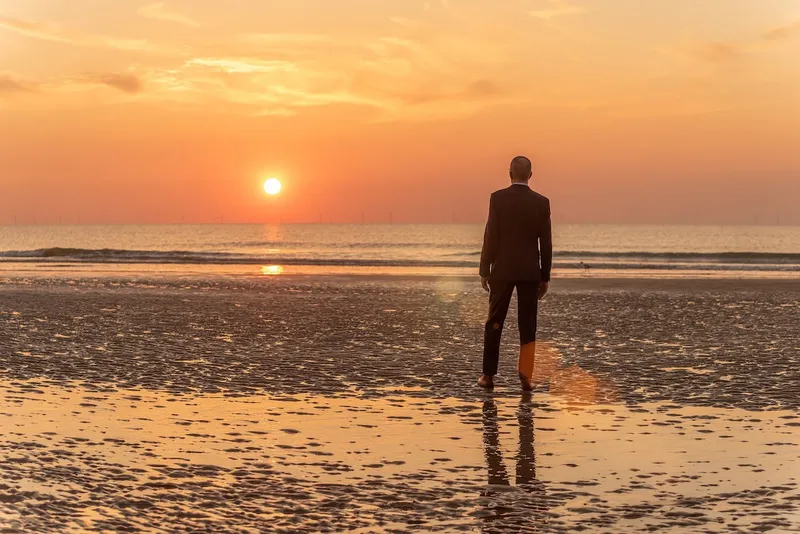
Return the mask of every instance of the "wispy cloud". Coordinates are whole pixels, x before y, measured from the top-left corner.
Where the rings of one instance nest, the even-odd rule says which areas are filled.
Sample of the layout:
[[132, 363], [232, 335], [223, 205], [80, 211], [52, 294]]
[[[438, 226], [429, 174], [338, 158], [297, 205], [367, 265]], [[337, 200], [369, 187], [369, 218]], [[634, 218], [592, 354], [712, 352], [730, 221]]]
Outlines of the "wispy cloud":
[[390, 21], [398, 25], [408, 28], [412, 28], [412, 29], [421, 27], [418, 21], [413, 20], [403, 17], [390, 17]]
[[23, 20], [4, 16], [0, 16], [0, 27], [9, 31], [26, 36], [50, 41], [70, 44], [73, 40], [65, 35], [60, 26], [53, 24]]
[[465, 94], [474, 98], [491, 98], [503, 95], [507, 92], [496, 83], [487, 79], [481, 79], [475, 81], [468, 85]]
[[110, 36], [82, 33], [69, 30], [57, 24], [52, 23], [19, 19], [11, 17], [0, 16], [0, 28], [32, 38], [53, 42], [78, 46], [108, 48], [130, 51], [151, 52], [162, 53], [168, 51], [143, 40], [127, 39]]
[[297, 69], [293, 63], [287, 61], [275, 60], [266, 60], [254, 58], [194, 58], [186, 62], [186, 66], [190, 67], [195, 66], [208, 68], [223, 72], [237, 74], [245, 74], [296, 71]]
[[259, 117], [289, 117], [297, 115], [297, 111], [288, 108], [278, 107], [280, 108], [264, 109], [260, 110], [255, 113], [254, 116]]
[[168, 9], [163, 2], [157, 2], [141, 7], [138, 12], [141, 16], [152, 19], [165, 22], [171, 22], [190, 27], [197, 28], [203, 27], [200, 23], [182, 14]]
[[269, 88], [272, 94], [277, 96], [284, 102], [290, 102], [293, 107], [306, 107], [337, 104], [350, 104], [380, 108], [385, 106], [386, 103], [381, 99], [358, 94], [345, 90], [341, 90], [328, 92], [316, 91], [307, 91], [281, 86], [273, 86]]
[[104, 73], [91, 73], [39, 83], [34, 83], [10, 74], [0, 74], [0, 94], [23, 93], [56, 93], [63, 92], [68, 93], [85, 90], [94, 86], [106, 86], [128, 94], [137, 94], [143, 91], [143, 83], [140, 78], [132, 74]]
[[88, 74], [79, 78], [79, 82], [86, 83], [104, 85], [118, 90], [128, 94], [136, 94], [142, 92], [143, 88], [143, 83], [138, 77], [131, 74]]
[[786, 25], [773, 28], [763, 34], [763, 39], [770, 41], [775, 41], [787, 39], [795, 35], [800, 35], [800, 20], [793, 23]]
[[589, 12], [589, 9], [585, 7], [568, 4], [565, 0], [548, 0], [548, 6], [540, 9], [536, 9], [529, 12], [530, 16], [549, 22], [556, 18], [572, 15], [577, 15]]
[[793, 23], [769, 29], [753, 39], [736, 41], [725, 41], [698, 43], [688, 47], [688, 53], [698, 59], [705, 61], [716, 63], [726, 62], [740, 59], [760, 48], [771, 46], [777, 42], [789, 39], [796, 35], [800, 35], [800, 20]]
[[507, 100], [512, 96], [496, 83], [488, 79], [479, 79], [465, 85], [457, 85], [450, 89], [410, 89], [399, 87], [388, 87], [371, 84], [368, 80], [361, 80], [354, 88], [359, 94], [372, 95], [373, 99], [384, 103], [383, 107], [396, 115], [409, 114], [417, 117], [432, 112], [439, 116], [446, 114], [454, 115], [470, 113], [480, 108]]
[[239, 39], [244, 42], [262, 45], [317, 45], [332, 42], [332, 38], [323, 34], [299, 33], [249, 33], [241, 36]]
[[[27, 37], [76, 46], [160, 52], [158, 61], [138, 60], [134, 69], [118, 73], [78, 74], [39, 87], [68, 101], [70, 94], [94, 90], [103, 85], [140, 100], [266, 116], [289, 116], [327, 107], [351, 107], [358, 116], [398, 120], [425, 120], [429, 118], [465, 116], [515, 98], [514, 91], [499, 84], [505, 65], [513, 61], [515, 44], [500, 38], [496, 25], [487, 25], [486, 17], [476, 15], [453, 2], [449, 9], [437, 9], [448, 4], [441, 0], [429, 0], [440, 16], [451, 20], [432, 29], [420, 21], [396, 17], [368, 34], [298, 32], [244, 33], [232, 31], [217, 33], [209, 39], [201, 32], [193, 32], [185, 51], [172, 49], [159, 43], [86, 33], [50, 22], [0, 17], [0, 31], [8, 30]], [[152, 2], [140, 9], [138, 15], [195, 27], [196, 22], [166, 8], [172, 3]], [[11, 91], [11, 81], [3, 81], [4, 91]]]
[[4, 74], [0, 73], [0, 94], [19, 93], [27, 93], [35, 91], [35, 86], [28, 82], [23, 81], [17, 77], [9, 74]]
[[690, 47], [689, 52], [695, 57], [702, 60], [710, 62], [722, 62], [740, 58], [743, 54], [743, 47], [738, 44], [726, 42], [711, 42], [709, 43], [701, 43]]

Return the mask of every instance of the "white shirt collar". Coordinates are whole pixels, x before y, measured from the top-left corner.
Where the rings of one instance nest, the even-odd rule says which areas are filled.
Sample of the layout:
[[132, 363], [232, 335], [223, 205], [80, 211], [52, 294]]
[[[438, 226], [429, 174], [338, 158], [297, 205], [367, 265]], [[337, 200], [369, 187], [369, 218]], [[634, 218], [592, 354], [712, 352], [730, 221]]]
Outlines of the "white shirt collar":
[[529, 187], [529, 185], [527, 183], [523, 182], [512, 182], [512, 185], [519, 185], [527, 187]]

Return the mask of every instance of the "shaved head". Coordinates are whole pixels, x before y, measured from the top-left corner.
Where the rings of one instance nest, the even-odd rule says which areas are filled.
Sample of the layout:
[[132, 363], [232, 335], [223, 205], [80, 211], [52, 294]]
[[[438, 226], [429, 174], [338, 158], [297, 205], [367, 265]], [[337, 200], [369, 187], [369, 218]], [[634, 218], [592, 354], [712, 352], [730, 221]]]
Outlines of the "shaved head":
[[510, 175], [513, 182], [525, 182], [529, 181], [532, 175], [532, 163], [526, 156], [517, 156], [512, 161], [510, 165]]

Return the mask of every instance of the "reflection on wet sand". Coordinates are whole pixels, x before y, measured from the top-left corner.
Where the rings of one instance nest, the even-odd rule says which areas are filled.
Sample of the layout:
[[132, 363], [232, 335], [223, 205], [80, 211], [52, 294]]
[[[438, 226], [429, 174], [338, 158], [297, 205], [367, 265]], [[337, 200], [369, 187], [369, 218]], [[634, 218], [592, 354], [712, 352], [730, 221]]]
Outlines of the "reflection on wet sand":
[[[221, 524], [229, 531], [254, 531], [268, 525], [271, 532], [378, 532], [416, 528], [424, 531], [565, 532], [586, 529], [617, 532], [654, 529], [786, 529], [800, 524], [798, 515], [800, 463], [797, 415], [790, 411], [711, 410], [665, 404], [641, 405], [632, 409], [621, 405], [575, 405], [562, 398], [538, 393], [531, 397], [434, 398], [422, 390], [396, 388], [368, 398], [354, 390], [350, 396], [256, 395], [180, 395], [144, 390], [117, 390], [66, 382], [0, 382], [0, 517], [7, 532], [45, 532], [205, 530]], [[514, 459], [513, 472], [505, 459]]]
[[[536, 463], [534, 439], [534, 420], [530, 394], [523, 394], [517, 410], [518, 434], [518, 450], [515, 457], [516, 473], [516, 487], [512, 489], [500, 442], [500, 435], [497, 406], [495, 399], [491, 397], [484, 401], [482, 414], [484, 454], [488, 471], [488, 486], [482, 494], [483, 501], [487, 504], [480, 514], [483, 520], [482, 531], [488, 533], [501, 531], [509, 525], [540, 524], [545, 520], [544, 513], [548, 508], [543, 484], [536, 479]], [[525, 506], [520, 506], [522, 499], [515, 499], [512, 504], [503, 498], [515, 492], [526, 493]], [[498, 523], [499, 518], [504, 520], [505, 526]]]
[[284, 274], [285, 269], [282, 265], [267, 265], [261, 267], [261, 273], [266, 276], [276, 276]]
[[797, 325], [798, 292], [788, 286], [718, 284], [712, 292], [704, 284], [680, 283], [665, 292], [650, 284], [622, 291], [593, 287], [555, 293], [544, 311], [542, 340], [535, 368], [537, 387], [530, 403], [520, 401], [511, 345], [505, 374], [490, 403], [472, 385], [481, 341], [474, 328], [485, 312], [484, 294], [459, 282], [306, 280], [283, 276], [240, 281], [91, 278], [0, 286], [0, 358], [0, 528], [7, 532], [165, 531], [296, 532], [517, 532], [634, 531], [693, 532], [794, 531], [800, 526], [800, 430]]

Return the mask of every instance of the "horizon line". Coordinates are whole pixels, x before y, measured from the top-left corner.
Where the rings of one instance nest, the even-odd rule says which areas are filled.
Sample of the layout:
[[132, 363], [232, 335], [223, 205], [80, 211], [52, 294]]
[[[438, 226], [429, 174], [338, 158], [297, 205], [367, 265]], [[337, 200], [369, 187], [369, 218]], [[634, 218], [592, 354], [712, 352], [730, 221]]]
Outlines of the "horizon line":
[[[432, 222], [428, 221], [412, 222], [408, 221], [356, 222], [282, 221], [277, 222], [263, 221], [253, 221], [243, 222], [104, 222], [50, 223], [0, 223], [0, 228], [94, 227], [111, 226], [473, 226], [484, 225], [486, 222]], [[755, 223], [677, 222], [558, 222], [554, 221], [552, 226], [643, 226], [682, 227], [686, 226], [703, 227], [755, 227], [768, 228], [793, 227], [800, 228], [800, 222]]]

